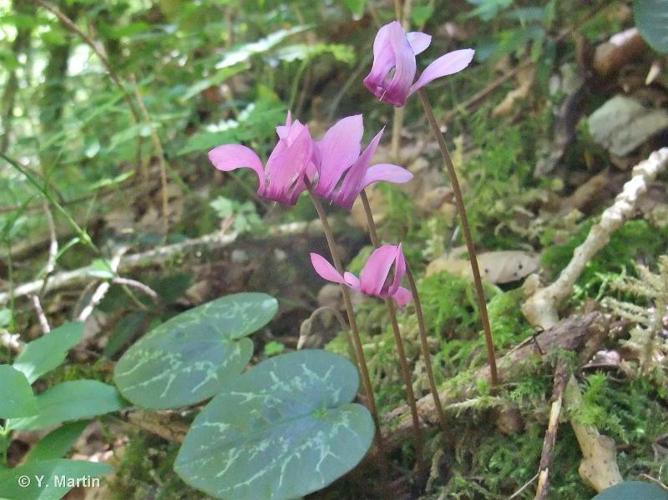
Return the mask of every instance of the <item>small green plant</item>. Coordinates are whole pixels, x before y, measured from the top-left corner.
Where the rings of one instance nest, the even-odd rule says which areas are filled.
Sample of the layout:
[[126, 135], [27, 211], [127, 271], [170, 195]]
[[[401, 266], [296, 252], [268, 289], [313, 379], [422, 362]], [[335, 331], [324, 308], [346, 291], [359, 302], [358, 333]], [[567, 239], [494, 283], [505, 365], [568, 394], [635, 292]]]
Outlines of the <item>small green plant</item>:
[[[8, 498], [40, 498], [43, 491], [47, 487], [51, 498], [59, 498], [86, 478], [96, 478], [111, 471], [109, 465], [83, 461], [63, 459], [90, 419], [122, 409], [126, 404], [114, 387], [95, 380], [77, 380], [58, 383], [36, 396], [31, 385], [38, 379], [62, 364], [69, 350], [81, 341], [83, 333], [83, 323], [67, 323], [25, 346], [12, 365], [0, 365], [0, 418], [5, 420], [0, 430], [0, 493]], [[32, 449], [21, 465], [14, 468], [6, 468], [7, 452], [13, 431], [33, 431], [51, 428], [59, 426], [44, 437]], [[67, 478], [67, 482], [58, 479]]]
[[261, 224], [261, 219], [256, 210], [254, 204], [250, 201], [240, 202], [221, 196], [219, 196], [209, 204], [215, 211], [218, 217], [224, 221], [231, 220], [232, 226], [236, 232], [241, 233], [249, 232], [258, 228]]

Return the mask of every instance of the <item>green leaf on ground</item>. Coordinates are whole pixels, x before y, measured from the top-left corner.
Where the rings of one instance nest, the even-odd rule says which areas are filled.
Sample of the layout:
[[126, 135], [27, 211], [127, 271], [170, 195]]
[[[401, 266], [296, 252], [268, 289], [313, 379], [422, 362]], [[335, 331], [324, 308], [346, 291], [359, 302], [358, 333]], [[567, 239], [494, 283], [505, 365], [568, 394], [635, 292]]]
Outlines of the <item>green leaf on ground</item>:
[[9, 418], [23, 417], [34, 415], [37, 411], [37, 402], [29, 382], [24, 374], [20, 371], [9, 365], [0, 365], [0, 418], [4, 419]]
[[27, 344], [13, 364], [14, 368], [24, 373], [31, 384], [41, 376], [59, 366], [64, 360], [69, 350], [81, 341], [85, 326], [80, 322], [73, 322], [64, 324], [39, 338]]
[[67, 454], [81, 434], [91, 421], [79, 421], [66, 424], [52, 431], [44, 437], [32, 447], [24, 459], [22, 463], [28, 463], [62, 458]]
[[356, 466], [367, 453], [374, 437], [374, 426], [368, 410], [359, 404], [351, 404], [358, 390], [357, 369], [345, 358], [325, 351], [304, 350], [272, 358], [261, 363], [231, 383], [207, 405], [194, 421], [175, 462], [175, 471], [189, 484], [217, 498], [252, 499], [297, 498], [323, 488]]
[[173, 318], [154, 329], [132, 346], [121, 358], [115, 367], [114, 380], [124, 397], [136, 404], [146, 408], [157, 409], [175, 408], [200, 402], [217, 394], [229, 380], [239, 375], [250, 359], [253, 348], [252, 342], [245, 337], [267, 324], [274, 316], [279, 306], [275, 298], [261, 293], [241, 293], [226, 296], [190, 310]]
[[43, 429], [62, 422], [91, 418], [121, 409], [126, 405], [114, 387], [95, 380], [79, 380], [64, 382], [56, 385], [36, 397], [37, 403], [37, 412], [31, 417], [7, 420], [7, 427], [14, 430], [36, 430]]
[[653, 49], [660, 53], [668, 53], [668, 0], [635, 0], [634, 5], [634, 15], [636, 24], [639, 31], [642, 36]]

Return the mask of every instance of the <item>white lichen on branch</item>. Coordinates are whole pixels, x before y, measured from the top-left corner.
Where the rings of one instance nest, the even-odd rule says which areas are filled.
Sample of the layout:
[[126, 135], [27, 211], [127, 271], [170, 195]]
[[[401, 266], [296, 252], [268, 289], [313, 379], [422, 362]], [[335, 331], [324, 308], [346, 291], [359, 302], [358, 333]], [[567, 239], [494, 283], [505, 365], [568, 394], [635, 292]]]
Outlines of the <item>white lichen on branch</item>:
[[612, 234], [634, 213], [638, 200], [647, 190], [649, 185], [668, 164], [668, 148], [663, 148], [654, 152], [645, 160], [634, 167], [632, 177], [626, 184], [611, 206], [604, 211], [599, 222], [592, 227], [585, 241], [575, 249], [572, 259], [562, 271], [557, 280], [547, 287], [539, 289], [529, 297], [522, 307], [523, 313], [532, 324], [548, 329], [559, 321], [558, 311], [560, 306], [570, 295], [577, 280], [596, 253], [607, 245]]

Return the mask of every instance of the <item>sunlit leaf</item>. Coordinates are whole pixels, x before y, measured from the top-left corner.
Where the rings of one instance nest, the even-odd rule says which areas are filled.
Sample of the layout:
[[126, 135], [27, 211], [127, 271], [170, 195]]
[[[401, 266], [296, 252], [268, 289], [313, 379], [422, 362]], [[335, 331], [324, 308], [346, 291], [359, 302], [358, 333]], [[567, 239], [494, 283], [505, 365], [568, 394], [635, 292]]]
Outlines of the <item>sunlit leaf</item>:
[[217, 498], [252, 499], [277, 499], [298, 498], [324, 487], [356, 466], [368, 451], [374, 435], [374, 426], [369, 413], [363, 406], [351, 403], [357, 393], [358, 377], [356, 368], [346, 359], [326, 351], [306, 350], [283, 355], [264, 361], [231, 383], [205, 407], [195, 420], [176, 459], [174, 469], [187, 483]]
[[277, 311], [277, 301], [271, 296], [260, 293], [241, 293], [226, 296], [185, 312], [158, 326], [132, 346], [121, 358], [115, 367], [114, 380], [124, 397], [142, 407], [155, 409], [174, 408], [193, 404], [213, 396], [222, 389], [229, 380], [239, 375], [250, 359], [253, 348], [252, 342], [245, 337], [268, 323]]
[[635, 21], [639, 31], [643, 37], [653, 49], [660, 53], [668, 53], [668, 0], [634, 0], [634, 11]]
[[8, 365], [0, 365], [0, 419], [19, 417], [24, 417], [33, 415], [38, 411], [37, 402], [30, 384], [23, 373]]
[[43, 429], [62, 422], [86, 419], [122, 409], [126, 405], [114, 387], [95, 380], [77, 380], [65, 382], [55, 385], [36, 397], [37, 403], [37, 410], [34, 416], [25, 418], [7, 420], [7, 427], [14, 430], [36, 430]]
[[59, 366], [64, 360], [69, 350], [81, 341], [85, 326], [80, 322], [72, 322], [64, 324], [39, 338], [28, 343], [13, 363], [14, 368], [24, 373], [31, 384], [41, 376]]

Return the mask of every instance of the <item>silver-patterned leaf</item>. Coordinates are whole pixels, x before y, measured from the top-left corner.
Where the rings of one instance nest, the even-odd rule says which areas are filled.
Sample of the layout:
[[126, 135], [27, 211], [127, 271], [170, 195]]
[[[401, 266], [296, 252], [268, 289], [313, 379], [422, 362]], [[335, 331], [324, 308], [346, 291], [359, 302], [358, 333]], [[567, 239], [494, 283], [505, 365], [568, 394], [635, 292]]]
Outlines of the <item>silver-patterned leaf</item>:
[[200, 402], [218, 393], [229, 379], [239, 375], [250, 359], [253, 348], [252, 342], [245, 337], [268, 323], [279, 308], [276, 299], [263, 293], [240, 293], [218, 299], [180, 314], [157, 327], [136, 343], [124, 354], [115, 367], [114, 381], [125, 398], [144, 408], [159, 409], [175, 408]]
[[215, 397], [196, 418], [177, 457], [174, 468], [187, 483], [217, 498], [244, 500], [296, 498], [325, 487], [357, 465], [368, 451], [374, 437], [374, 426], [369, 413], [362, 405], [350, 403], [357, 393], [358, 377], [355, 367], [346, 359], [326, 351], [304, 350], [272, 358], [259, 364], [226, 387], [224, 392]]

